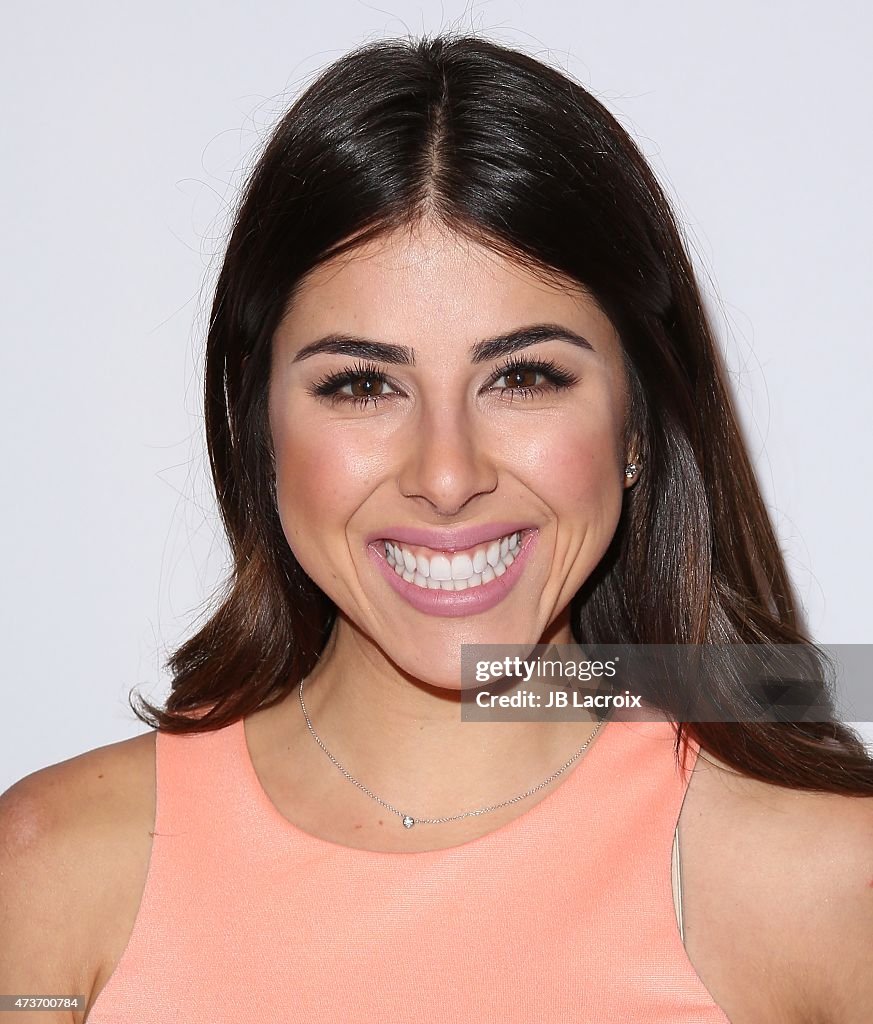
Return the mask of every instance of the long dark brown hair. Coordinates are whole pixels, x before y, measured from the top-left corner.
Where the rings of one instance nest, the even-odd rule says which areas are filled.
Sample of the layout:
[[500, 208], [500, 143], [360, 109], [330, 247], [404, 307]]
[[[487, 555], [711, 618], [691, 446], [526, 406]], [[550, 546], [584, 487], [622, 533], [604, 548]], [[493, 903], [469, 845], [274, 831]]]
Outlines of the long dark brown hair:
[[[166, 660], [174, 681], [164, 709], [139, 697], [138, 718], [168, 733], [215, 730], [284, 698], [314, 667], [334, 624], [337, 608], [300, 568], [286, 541], [278, 515], [267, 405], [272, 337], [298, 282], [317, 265], [387, 232], [431, 218], [536, 272], [562, 274], [584, 286], [611, 320], [622, 340], [630, 397], [626, 439], [636, 438], [642, 473], [625, 495], [622, 516], [609, 550], [570, 605], [572, 630], [578, 644], [803, 644], [819, 652], [801, 622], [798, 604], [742, 438], [716, 343], [677, 223], [657, 180], [633, 141], [604, 106], [579, 84], [528, 55], [477, 37], [444, 35], [368, 43], [334, 62], [300, 95], [274, 129], [244, 190], [215, 290], [206, 350], [205, 411], [208, 453], [233, 565], [211, 617]], [[745, 775], [789, 787], [873, 796], [873, 764], [857, 734], [834, 717], [820, 722], [677, 722], [676, 746], [690, 738]]]

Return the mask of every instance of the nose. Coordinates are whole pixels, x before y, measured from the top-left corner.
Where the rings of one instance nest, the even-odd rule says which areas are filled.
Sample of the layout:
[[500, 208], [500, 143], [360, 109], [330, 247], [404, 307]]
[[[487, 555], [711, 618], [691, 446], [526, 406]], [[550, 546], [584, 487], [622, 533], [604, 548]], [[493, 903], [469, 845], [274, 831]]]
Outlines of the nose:
[[456, 407], [442, 406], [430, 410], [410, 432], [406, 440], [398, 481], [399, 489], [404, 496], [425, 502], [440, 515], [456, 514], [477, 495], [493, 492], [497, 487], [498, 476], [493, 447], [482, 424], [476, 424], [469, 410]]

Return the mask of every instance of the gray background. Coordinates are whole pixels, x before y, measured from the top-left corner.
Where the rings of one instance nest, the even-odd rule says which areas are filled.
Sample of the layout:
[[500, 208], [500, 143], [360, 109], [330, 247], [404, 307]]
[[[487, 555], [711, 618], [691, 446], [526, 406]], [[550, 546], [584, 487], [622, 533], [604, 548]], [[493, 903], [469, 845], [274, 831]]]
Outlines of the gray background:
[[130, 685], [157, 699], [169, 688], [160, 662], [191, 631], [227, 561], [204, 461], [200, 392], [205, 317], [230, 210], [255, 148], [292, 97], [327, 63], [363, 40], [459, 27], [523, 48], [572, 74], [604, 101], [640, 144], [677, 206], [719, 331], [766, 497], [815, 636], [827, 644], [871, 641], [867, 525], [871, 504], [868, 383], [873, 365], [868, 324], [871, 275], [870, 8], [857, 3], [808, 4], [587, 2], [383, 3], [378, 6], [345, 0], [303, 5], [255, 0], [234, 6], [189, 2], [63, 4], [55, 2], [8, 5], [2, 49], [4, 156], [0, 170], [4, 221], [2, 387], [3, 701], [0, 789], [35, 769], [144, 730], [125, 705]]

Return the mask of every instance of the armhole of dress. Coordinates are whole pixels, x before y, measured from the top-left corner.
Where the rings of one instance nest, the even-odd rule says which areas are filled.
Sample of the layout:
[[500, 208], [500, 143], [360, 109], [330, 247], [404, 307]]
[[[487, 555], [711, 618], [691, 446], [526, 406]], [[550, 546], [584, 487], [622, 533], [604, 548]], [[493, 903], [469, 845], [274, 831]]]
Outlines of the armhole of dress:
[[677, 824], [674, 834], [672, 853], [672, 883], [674, 906], [680, 937], [683, 943], [685, 939], [682, 900], [681, 865], [679, 845], [679, 829]]

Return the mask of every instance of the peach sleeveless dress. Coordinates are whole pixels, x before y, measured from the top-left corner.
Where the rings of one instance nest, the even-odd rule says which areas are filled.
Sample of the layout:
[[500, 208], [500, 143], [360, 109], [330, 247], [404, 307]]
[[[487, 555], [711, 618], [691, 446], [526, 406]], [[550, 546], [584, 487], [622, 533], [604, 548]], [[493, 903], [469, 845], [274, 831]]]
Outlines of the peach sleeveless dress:
[[87, 1018], [88, 1024], [206, 1024], [274, 1021], [343, 1024], [729, 1024], [689, 961], [678, 930], [671, 888], [671, 853], [676, 823], [699, 748], [691, 742], [684, 770], [677, 765], [670, 723], [608, 721], [560, 785], [512, 821], [470, 842], [438, 851], [394, 853], [357, 850], [309, 835], [283, 817], [259, 784], [241, 720], [211, 733], [156, 736], [157, 798], [155, 832], [145, 888], [129, 943]]

